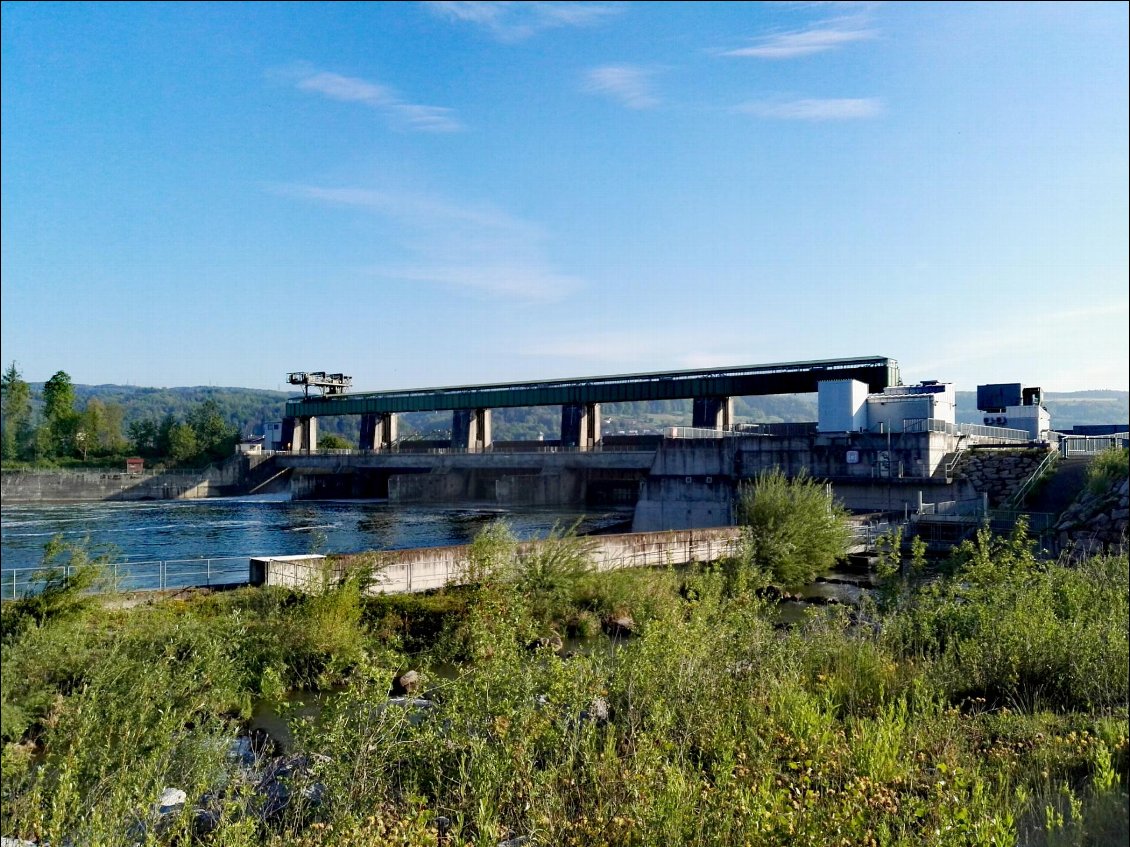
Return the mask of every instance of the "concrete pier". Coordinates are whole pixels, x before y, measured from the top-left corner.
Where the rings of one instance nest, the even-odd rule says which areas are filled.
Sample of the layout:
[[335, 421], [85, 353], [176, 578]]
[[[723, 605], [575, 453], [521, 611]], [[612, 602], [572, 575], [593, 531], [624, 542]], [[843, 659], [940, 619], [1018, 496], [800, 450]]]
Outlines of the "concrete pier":
[[394, 413], [377, 413], [361, 415], [359, 448], [363, 450], [389, 450], [398, 438], [398, 416]]
[[488, 408], [453, 410], [452, 436], [451, 443], [452, 448], [469, 450], [473, 452], [481, 452], [489, 448], [492, 442], [491, 421], [491, 410]]
[[730, 428], [733, 423], [733, 397], [697, 397], [693, 399], [692, 414], [692, 427], [722, 430]]
[[561, 446], [589, 450], [593, 449], [601, 442], [601, 405], [597, 403], [580, 404], [580, 402], [562, 405], [561, 432]]

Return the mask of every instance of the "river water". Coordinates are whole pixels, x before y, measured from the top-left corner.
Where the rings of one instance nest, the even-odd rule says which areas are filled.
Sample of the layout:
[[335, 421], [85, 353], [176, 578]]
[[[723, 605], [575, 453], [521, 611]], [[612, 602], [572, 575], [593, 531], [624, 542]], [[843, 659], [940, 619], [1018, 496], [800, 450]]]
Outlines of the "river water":
[[261, 496], [168, 501], [4, 505], [0, 511], [0, 566], [4, 571], [41, 566], [45, 544], [58, 535], [68, 542], [85, 542], [90, 550], [115, 562], [162, 561], [311, 553], [349, 553], [470, 543], [479, 530], [498, 519], [505, 519], [520, 539], [542, 537], [556, 525], [567, 527], [580, 518], [580, 532], [598, 531], [630, 520], [631, 512], [604, 509], [587, 512], [564, 509], [500, 508], [487, 505], [452, 507], [391, 504], [387, 501], [344, 500], [298, 501], [271, 495]]

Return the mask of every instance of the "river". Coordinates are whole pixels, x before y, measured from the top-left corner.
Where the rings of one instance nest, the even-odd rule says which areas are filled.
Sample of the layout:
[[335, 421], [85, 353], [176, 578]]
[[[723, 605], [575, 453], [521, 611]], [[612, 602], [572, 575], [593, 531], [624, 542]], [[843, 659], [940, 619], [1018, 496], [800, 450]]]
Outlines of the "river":
[[45, 544], [58, 535], [68, 542], [84, 542], [92, 552], [115, 562], [162, 561], [311, 553], [342, 553], [450, 545], [469, 543], [480, 529], [497, 519], [506, 519], [519, 539], [542, 537], [556, 525], [568, 526], [580, 518], [582, 532], [598, 531], [630, 521], [631, 512], [603, 509], [587, 512], [567, 509], [503, 508], [486, 505], [453, 507], [393, 504], [382, 500], [293, 501], [283, 496], [259, 496], [167, 501], [4, 505], [0, 511], [0, 566], [4, 571], [41, 566]]

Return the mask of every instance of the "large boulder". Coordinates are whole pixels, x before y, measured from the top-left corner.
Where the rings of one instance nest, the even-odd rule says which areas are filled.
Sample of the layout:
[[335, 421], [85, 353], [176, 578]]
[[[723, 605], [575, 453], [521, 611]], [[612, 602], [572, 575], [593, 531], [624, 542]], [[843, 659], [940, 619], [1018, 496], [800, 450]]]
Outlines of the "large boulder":
[[607, 616], [602, 622], [602, 629], [608, 635], [615, 638], [628, 637], [638, 633], [637, 624], [629, 613], [621, 611]]

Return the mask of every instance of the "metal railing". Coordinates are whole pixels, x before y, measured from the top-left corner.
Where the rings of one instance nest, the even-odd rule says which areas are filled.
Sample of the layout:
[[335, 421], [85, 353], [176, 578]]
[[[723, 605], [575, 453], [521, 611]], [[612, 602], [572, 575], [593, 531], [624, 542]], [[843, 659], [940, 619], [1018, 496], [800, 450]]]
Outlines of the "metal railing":
[[1059, 453], [1051, 449], [1044, 458], [1022, 483], [1002, 504], [1003, 509], [1018, 509], [1023, 503], [1025, 498], [1039, 481], [1043, 475], [1059, 458]]
[[665, 437], [680, 439], [717, 439], [737, 436], [743, 434], [732, 429], [718, 429], [706, 427], [690, 427], [678, 426], [667, 428], [664, 432]]
[[939, 432], [951, 435], [976, 437], [983, 442], [1011, 443], [1016, 442], [1028, 442], [1033, 439], [1026, 430], [970, 424], [957, 424], [934, 418], [904, 419], [903, 432]]
[[882, 537], [889, 537], [898, 530], [906, 526], [906, 521], [879, 520], [861, 524], [852, 525], [851, 546], [858, 548], [874, 549]]
[[[209, 558], [106, 563], [93, 565], [101, 572], [91, 591], [98, 593], [150, 591], [248, 583], [250, 575], [248, 556], [226, 556]], [[35, 567], [4, 569], [0, 574], [0, 598], [6, 600], [15, 599], [37, 593], [44, 588], [52, 576], [70, 577], [79, 569], [75, 566], [63, 565], [56, 568]]]
[[931, 503], [923, 503], [917, 511], [916, 516], [935, 517], [980, 517], [986, 513], [986, 506], [984, 496]]
[[558, 445], [540, 446], [532, 442], [530, 447], [516, 448], [510, 446], [499, 448], [489, 445], [485, 448], [435, 447], [417, 448], [394, 446], [390, 448], [369, 450], [357, 449], [349, 449], [273, 451], [265, 451], [256, 455], [289, 457], [306, 456], [362, 456], [377, 456], [397, 454], [412, 455], [459, 455], [472, 454], [515, 455], [534, 454], [613, 453], [655, 452], [656, 445], [606, 445], [602, 442], [587, 447]]
[[816, 434], [818, 424], [811, 422], [783, 422], [781, 423], [744, 423], [718, 429], [707, 427], [695, 427], [677, 426], [664, 429], [663, 434], [670, 438], [698, 438], [703, 439], [749, 436], [761, 436], [794, 437]]
[[1061, 454], [1066, 457], [1094, 455], [1113, 448], [1126, 448], [1130, 442], [1130, 432], [1122, 432], [1109, 435], [1095, 436], [1069, 435], [1062, 435], [1059, 442]]

